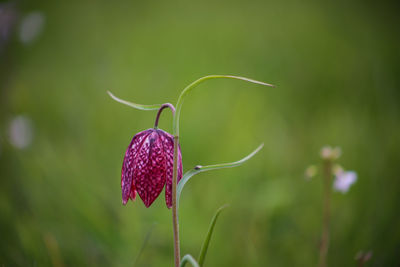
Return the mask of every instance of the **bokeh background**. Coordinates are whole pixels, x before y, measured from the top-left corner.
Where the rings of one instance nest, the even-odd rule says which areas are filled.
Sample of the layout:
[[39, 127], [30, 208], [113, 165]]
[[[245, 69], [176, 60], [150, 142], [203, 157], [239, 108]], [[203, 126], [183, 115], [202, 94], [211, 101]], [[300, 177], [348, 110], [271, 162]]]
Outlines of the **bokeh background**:
[[[124, 152], [134, 134], [153, 125], [156, 113], [135, 110], [111, 100], [105, 90], [110, 90], [119, 97], [139, 103], [175, 103], [181, 90], [193, 80], [208, 74], [231, 74], [249, 77], [278, 85], [274, 89], [232, 80], [214, 80], [201, 85], [185, 100], [181, 120], [181, 144], [185, 171], [198, 164], [203, 165], [238, 160], [264, 141], [265, 148], [242, 167], [200, 174], [190, 181], [183, 192], [180, 213], [182, 254], [197, 255], [215, 209], [226, 203], [230, 204], [217, 223], [206, 261], [206, 266], [312, 266], [317, 264], [322, 212], [322, 179], [318, 176], [310, 180], [304, 179], [304, 170], [311, 164], [320, 164], [319, 150], [326, 144], [342, 147], [343, 154], [339, 161], [345, 168], [357, 172], [359, 178], [347, 194], [332, 193], [331, 245], [328, 258], [331, 266], [356, 266], [354, 257], [360, 250], [374, 252], [367, 266], [400, 266], [400, 242], [400, 122], [400, 85], [399, 6], [397, 2], [355, 1], [224, 1], [9, 1], [0, 3], [0, 262], [3, 266], [132, 266], [136, 260], [136, 266], [172, 266], [173, 258], [171, 211], [166, 208], [163, 194], [148, 210], [140, 200], [125, 206], [121, 205], [120, 172]], [[160, 124], [161, 128], [171, 132], [171, 113], [164, 112]], [[148, 241], [137, 259], [147, 235]]]

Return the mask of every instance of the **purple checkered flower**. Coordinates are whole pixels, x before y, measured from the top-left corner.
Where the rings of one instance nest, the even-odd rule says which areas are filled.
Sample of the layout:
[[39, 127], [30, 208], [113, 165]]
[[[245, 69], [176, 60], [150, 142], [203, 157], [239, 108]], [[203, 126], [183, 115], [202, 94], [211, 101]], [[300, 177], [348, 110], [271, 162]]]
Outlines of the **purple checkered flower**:
[[[167, 208], [171, 208], [172, 204], [172, 190], [173, 168], [174, 139], [172, 135], [160, 129], [151, 128], [135, 135], [126, 151], [122, 167], [121, 179], [122, 197], [122, 201], [124, 205], [131, 199], [134, 200], [137, 192], [147, 208], [149, 207], [160, 194], [165, 184], [165, 195]], [[177, 183], [182, 177], [182, 157], [180, 148], [178, 145], [178, 166]]]

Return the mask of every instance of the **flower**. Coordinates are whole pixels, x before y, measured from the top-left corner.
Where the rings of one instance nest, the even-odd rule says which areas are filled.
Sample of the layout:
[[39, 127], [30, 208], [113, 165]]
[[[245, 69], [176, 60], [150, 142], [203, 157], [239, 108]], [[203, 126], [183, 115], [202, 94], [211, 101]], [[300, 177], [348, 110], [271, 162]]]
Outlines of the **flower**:
[[28, 117], [24, 115], [18, 115], [11, 120], [8, 130], [9, 132], [9, 142], [15, 147], [19, 149], [24, 149], [28, 147], [32, 142], [34, 134], [33, 128], [33, 124], [32, 120]]
[[[162, 130], [150, 128], [135, 135], [126, 151], [122, 167], [121, 179], [122, 197], [122, 201], [125, 206], [129, 199], [134, 200], [137, 192], [147, 208], [149, 207], [159, 195], [166, 184], [165, 195], [167, 208], [171, 208], [172, 204], [172, 190], [173, 168], [174, 140], [172, 135]], [[177, 183], [182, 177], [182, 159], [180, 147], [178, 145], [178, 164]]]
[[347, 192], [352, 184], [356, 182], [357, 178], [357, 176], [356, 172], [352, 171], [338, 171], [335, 175], [334, 188], [335, 190], [340, 192], [345, 193]]
[[320, 155], [322, 159], [329, 160], [334, 160], [338, 159], [341, 155], [341, 149], [342, 148], [338, 147], [333, 148], [329, 146], [324, 146], [321, 150]]
[[23, 44], [27, 45], [32, 43], [41, 33], [44, 27], [45, 21], [45, 17], [42, 12], [39, 12], [35, 11], [37, 12], [32, 12], [27, 15], [23, 18], [21, 22], [19, 34], [20, 40]]
[[305, 171], [305, 177], [308, 181], [309, 180], [314, 177], [317, 173], [318, 171], [317, 166], [313, 165], [310, 165]]

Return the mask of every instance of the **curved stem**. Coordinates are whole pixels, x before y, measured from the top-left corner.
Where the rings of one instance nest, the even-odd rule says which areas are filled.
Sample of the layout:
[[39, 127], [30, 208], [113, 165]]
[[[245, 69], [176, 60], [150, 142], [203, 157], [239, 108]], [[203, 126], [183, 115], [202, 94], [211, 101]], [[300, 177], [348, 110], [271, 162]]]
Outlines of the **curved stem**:
[[162, 111], [166, 108], [170, 108], [172, 112], [173, 116], [175, 113], [175, 108], [172, 104], [168, 103], [164, 103], [166, 104], [162, 104], [158, 111], [158, 114], [157, 112], [154, 128], [157, 129], [158, 125], [159, 118], [161, 114]]

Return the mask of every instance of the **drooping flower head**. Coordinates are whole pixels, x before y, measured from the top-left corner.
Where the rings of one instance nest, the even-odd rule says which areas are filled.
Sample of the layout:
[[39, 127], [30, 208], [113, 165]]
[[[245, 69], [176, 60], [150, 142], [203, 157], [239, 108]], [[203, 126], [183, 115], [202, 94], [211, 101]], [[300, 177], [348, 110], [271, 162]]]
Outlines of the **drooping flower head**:
[[[172, 135], [162, 130], [155, 127], [138, 133], [133, 138], [126, 151], [122, 167], [121, 179], [122, 197], [122, 201], [124, 205], [131, 199], [134, 200], [137, 192], [147, 208], [149, 207], [159, 195], [165, 186], [165, 196], [167, 208], [171, 208], [172, 204], [172, 190], [173, 168], [174, 140]], [[177, 160], [178, 164], [177, 183], [182, 177], [182, 159], [180, 146], [178, 146], [178, 155]], [[155, 121], [157, 126], [160, 110]]]

